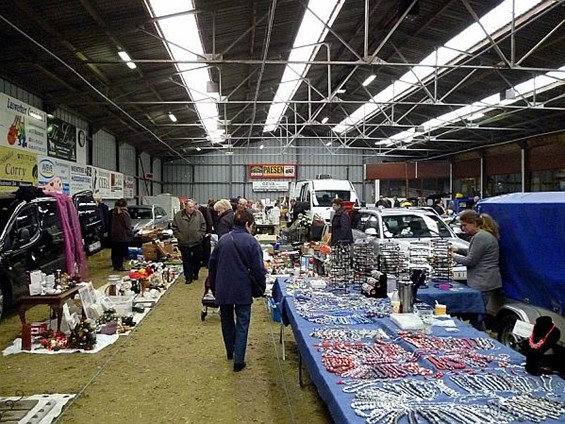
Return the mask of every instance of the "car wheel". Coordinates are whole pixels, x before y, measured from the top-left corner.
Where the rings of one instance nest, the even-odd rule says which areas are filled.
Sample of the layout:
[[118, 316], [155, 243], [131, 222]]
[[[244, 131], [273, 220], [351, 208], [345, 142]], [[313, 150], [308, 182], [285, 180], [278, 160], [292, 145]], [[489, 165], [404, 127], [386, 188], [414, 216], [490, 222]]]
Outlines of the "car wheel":
[[500, 323], [498, 334], [498, 339], [501, 343], [510, 348], [516, 351], [521, 352], [521, 343], [524, 339], [521, 337], [514, 334], [513, 331], [515, 325], [518, 320], [517, 316], [513, 314], [508, 314], [503, 317]]

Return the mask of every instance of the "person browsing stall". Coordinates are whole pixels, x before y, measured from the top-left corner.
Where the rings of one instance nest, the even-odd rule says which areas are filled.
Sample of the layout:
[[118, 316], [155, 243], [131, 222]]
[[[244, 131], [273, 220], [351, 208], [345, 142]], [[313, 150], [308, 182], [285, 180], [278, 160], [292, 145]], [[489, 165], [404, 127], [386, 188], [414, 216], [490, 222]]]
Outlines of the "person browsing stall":
[[201, 212], [197, 210], [195, 202], [189, 199], [185, 204], [185, 208], [175, 214], [172, 225], [173, 233], [177, 239], [182, 258], [184, 275], [186, 284], [191, 284], [193, 280], [199, 279], [199, 273], [201, 265], [202, 249], [202, 241], [206, 233], [206, 222]]
[[335, 198], [332, 202], [332, 207], [335, 212], [331, 222], [332, 227], [331, 230], [331, 234], [330, 245], [335, 245], [339, 242], [344, 243], [353, 243], [353, 237], [350, 217], [343, 205], [343, 200], [339, 198]]
[[214, 205], [214, 209], [218, 216], [218, 220], [215, 229], [219, 239], [223, 236], [228, 233], [233, 229], [234, 213], [230, 201], [226, 199], [219, 199]]
[[[502, 286], [499, 264], [499, 232], [497, 223], [487, 214], [479, 214], [473, 210], [465, 210], [459, 216], [462, 228], [466, 234], [471, 236], [470, 243], [468, 249], [464, 250], [455, 246], [451, 247], [453, 260], [458, 263], [467, 266], [467, 281], [469, 286], [481, 292], [486, 311], [488, 305], [492, 302]], [[484, 316], [479, 316], [471, 320], [471, 324], [476, 328], [484, 331]]]
[[127, 207], [127, 203], [125, 199], [119, 199], [116, 202], [111, 214], [111, 225], [110, 229], [111, 245], [111, 258], [114, 271], [125, 271], [123, 264], [124, 260], [128, 255], [128, 248], [130, 243], [133, 239], [133, 235], [131, 219]]
[[247, 209], [235, 212], [233, 231], [220, 238], [216, 247], [212, 252], [209, 264], [209, 272], [210, 286], [220, 310], [222, 334], [228, 359], [234, 359], [233, 369], [236, 373], [246, 367], [245, 356], [251, 314], [252, 294], [250, 273], [254, 276], [255, 280], [264, 288], [266, 284], [266, 276], [267, 272], [264, 266], [261, 247], [257, 241], [251, 234], [254, 223], [253, 214]]

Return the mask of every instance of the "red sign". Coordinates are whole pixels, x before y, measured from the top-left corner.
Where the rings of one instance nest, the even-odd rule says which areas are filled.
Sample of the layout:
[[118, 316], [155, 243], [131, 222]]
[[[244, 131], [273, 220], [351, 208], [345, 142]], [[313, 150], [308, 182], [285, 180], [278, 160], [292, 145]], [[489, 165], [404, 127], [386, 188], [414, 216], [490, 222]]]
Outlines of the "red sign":
[[147, 180], [153, 180], [154, 178], [154, 174], [152, 173], [146, 172], [144, 176], [144, 179]]
[[290, 164], [252, 164], [248, 165], [249, 169], [249, 178], [260, 179], [286, 178], [291, 179], [296, 178], [296, 165]]

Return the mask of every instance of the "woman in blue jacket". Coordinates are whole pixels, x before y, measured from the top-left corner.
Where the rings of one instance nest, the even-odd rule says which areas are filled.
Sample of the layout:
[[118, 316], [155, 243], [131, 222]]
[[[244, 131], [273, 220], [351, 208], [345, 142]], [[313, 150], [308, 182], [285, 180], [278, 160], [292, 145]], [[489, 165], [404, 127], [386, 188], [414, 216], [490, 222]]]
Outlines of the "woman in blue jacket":
[[239, 372], [246, 366], [245, 357], [252, 302], [251, 279], [251, 273], [259, 284], [265, 287], [267, 270], [264, 268], [261, 248], [258, 242], [251, 234], [254, 222], [253, 214], [249, 210], [245, 209], [235, 213], [233, 230], [221, 238], [212, 253], [209, 264], [209, 275], [211, 289], [220, 308], [221, 325], [224, 342], [228, 359], [234, 359], [234, 371]]

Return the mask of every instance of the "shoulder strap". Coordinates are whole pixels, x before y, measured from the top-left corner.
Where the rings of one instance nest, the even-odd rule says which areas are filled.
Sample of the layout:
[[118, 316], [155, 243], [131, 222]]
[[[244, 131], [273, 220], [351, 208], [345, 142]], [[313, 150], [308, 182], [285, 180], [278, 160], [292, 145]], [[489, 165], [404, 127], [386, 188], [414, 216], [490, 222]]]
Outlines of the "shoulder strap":
[[246, 267], [249, 271], [250, 267], [241, 255], [241, 253], [238, 248], [232, 233], [231, 231], [229, 234], [233, 242], [237, 255], [242, 262]]

